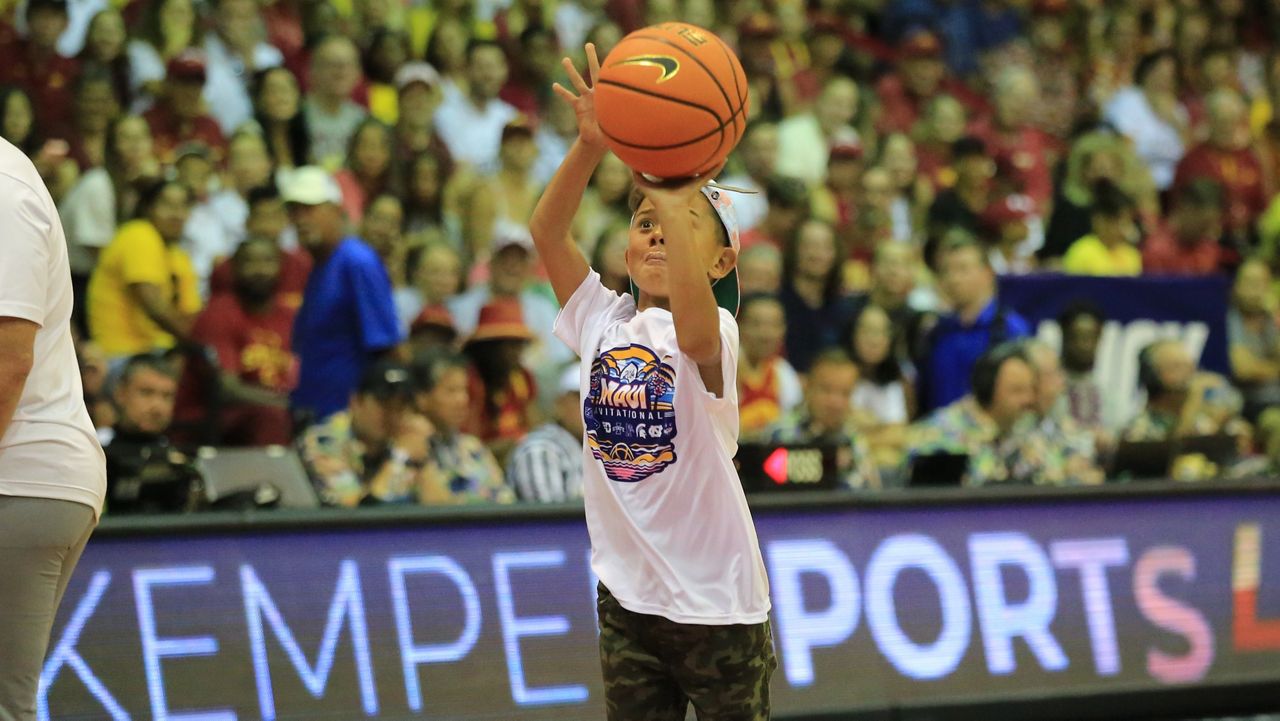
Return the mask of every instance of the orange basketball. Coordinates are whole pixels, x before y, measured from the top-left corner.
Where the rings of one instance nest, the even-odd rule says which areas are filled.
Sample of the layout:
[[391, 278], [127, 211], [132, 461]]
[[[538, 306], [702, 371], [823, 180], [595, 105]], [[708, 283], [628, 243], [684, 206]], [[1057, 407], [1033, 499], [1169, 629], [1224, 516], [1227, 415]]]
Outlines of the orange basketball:
[[685, 23], [671, 22], [640, 29], [624, 37], [603, 61], [595, 90], [597, 120], [613, 152], [634, 170], [661, 178], [681, 178], [709, 172], [735, 148], [745, 130], [748, 104], [748, 81], [737, 57], [725, 43], [709, 31]]

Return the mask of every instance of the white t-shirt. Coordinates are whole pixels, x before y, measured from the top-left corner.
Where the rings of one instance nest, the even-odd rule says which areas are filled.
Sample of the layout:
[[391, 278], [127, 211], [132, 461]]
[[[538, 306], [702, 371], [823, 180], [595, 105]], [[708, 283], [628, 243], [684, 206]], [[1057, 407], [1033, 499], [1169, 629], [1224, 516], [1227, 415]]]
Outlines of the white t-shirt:
[[[1184, 154], [1185, 150], [1179, 131], [1157, 114], [1139, 88], [1131, 86], [1117, 91], [1104, 110], [1104, 118], [1134, 143], [1136, 153], [1149, 168], [1157, 189], [1166, 190], [1172, 185], [1178, 163]], [[1188, 120], [1186, 110], [1179, 104], [1178, 113], [1184, 123]]]
[[555, 334], [580, 354], [585, 423], [583, 488], [594, 572], [624, 608], [634, 612], [661, 616], [679, 623], [712, 625], [749, 624], [765, 622], [770, 607], [768, 583], [753, 522], [732, 459], [736, 451], [739, 426], [736, 383], [738, 327], [731, 313], [720, 310], [723, 394], [717, 398], [704, 387], [697, 365], [678, 349], [671, 313], [654, 307], [638, 313], [633, 298], [607, 290], [593, 270], [568, 301], [556, 321]]
[[467, 163], [482, 175], [490, 175], [497, 171], [499, 164], [498, 154], [503, 127], [519, 114], [515, 107], [497, 98], [488, 101], [482, 109], [478, 109], [465, 94], [458, 93], [446, 96], [434, 115], [434, 123], [437, 131], [454, 160]]
[[25, 319], [39, 324], [34, 343], [34, 361], [12, 420], [0, 443], [0, 495], [59, 499], [86, 504], [100, 514], [106, 491], [105, 458], [86, 409], [70, 328], [73, 297], [65, 236], [53, 201], [30, 160], [7, 141], [0, 141], [0, 215], [7, 231], [0, 237], [0, 316]]
[[204, 45], [206, 55], [207, 77], [203, 93], [209, 112], [218, 123], [223, 134], [229, 138], [244, 123], [253, 118], [253, 104], [250, 95], [250, 82], [254, 73], [269, 68], [280, 66], [284, 59], [281, 51], [267, 43], [261, 41], [253, 48], [252, 67], [246, 68], [241, 56], [232, 52], [215, 33], [206, 37]]

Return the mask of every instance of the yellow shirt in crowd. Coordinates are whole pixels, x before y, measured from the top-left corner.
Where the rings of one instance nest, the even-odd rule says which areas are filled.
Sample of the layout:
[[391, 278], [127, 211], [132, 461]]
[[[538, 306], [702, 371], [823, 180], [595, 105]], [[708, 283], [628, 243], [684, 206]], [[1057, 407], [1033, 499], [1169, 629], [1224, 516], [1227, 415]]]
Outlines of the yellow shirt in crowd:
[[201, 308], [197, 277], [187, 253], [177, 246], [167, 246], [157, 229], [147, 220], [135, 220], [122, 225], [109, 245], [104, 249], [89, 284], [86, 303], [91, 334], [107, 356], [126, 356], [174, 347], [175, 340], [152, 321], [128, 290], [132, 284], [144, 283], [158, 286], [163, 297], [168, 298], [182, 314], [196, 314]]
[[1079, 275], [1106, 276], [1133, 276], [1140, 275], [1142, 271], [1141, 253], [1132, 245], [1124, 244], [1108, 249], [1096, 235], [1092, 234], [1082, 237], [1072, 244], [1064, 256], [1062, 268], [1065, 273]]

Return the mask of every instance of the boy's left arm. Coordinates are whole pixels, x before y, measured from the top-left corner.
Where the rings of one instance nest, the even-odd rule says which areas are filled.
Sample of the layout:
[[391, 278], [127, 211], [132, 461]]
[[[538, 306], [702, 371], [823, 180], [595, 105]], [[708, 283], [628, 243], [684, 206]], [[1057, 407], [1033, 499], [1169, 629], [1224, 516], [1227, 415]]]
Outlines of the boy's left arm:
[[[724, 384], [721, 357], [722, 349], [719, 311], [703, 259], [697, 251], [694, 221], [687, 199], [701, 192], [701, 187], [715, 174], [714, 170], [680, 187], [668, 189], [655, 187], [636, 174], [636, 182], [645, 187], [646, 195], [654, 205], [666, 247], [670, 306], [680, 351], [696, 363], [706, 389], [718, 397], [723, 396]], [[709, 207], [701, 218], [703, 223], [720, 223]]]

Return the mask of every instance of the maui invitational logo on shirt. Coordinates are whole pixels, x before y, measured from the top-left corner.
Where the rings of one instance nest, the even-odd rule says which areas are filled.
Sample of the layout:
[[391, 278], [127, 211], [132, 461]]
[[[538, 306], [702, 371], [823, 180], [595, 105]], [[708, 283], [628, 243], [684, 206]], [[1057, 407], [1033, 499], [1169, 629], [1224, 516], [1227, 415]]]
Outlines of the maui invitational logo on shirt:
[[676, 434], [674, 403], [675, 374], [672, 367], [662, 362], [651, 349], [633, 344], [602, 352], [592, 366], [589, 391], [584, 401], [584, 418], [589, 446], [611, 480], [622, 482], [639, 482], [663, 470], [676, 461], [673, 440]]

